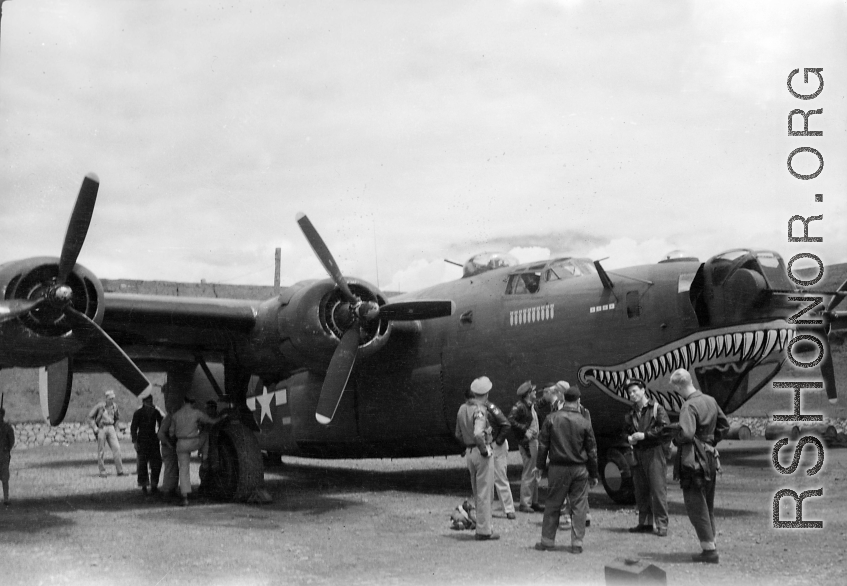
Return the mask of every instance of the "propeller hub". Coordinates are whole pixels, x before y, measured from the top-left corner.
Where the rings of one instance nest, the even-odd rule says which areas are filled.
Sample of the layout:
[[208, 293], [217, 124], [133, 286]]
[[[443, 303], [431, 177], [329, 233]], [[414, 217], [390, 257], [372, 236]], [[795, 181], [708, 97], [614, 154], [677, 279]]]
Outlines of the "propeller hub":
[[48, 294], [48, 298], [50, 301], [58, 304], [65, 305], [71, 302], [73, 298], [73, 291], [69, 285], [60, 285], [51, 289]]
[[357, 308], [359, 319], [367, 321], [371, 321], [379, 317], [379, 306], [377, 303], [370, 301], [362, 301]]

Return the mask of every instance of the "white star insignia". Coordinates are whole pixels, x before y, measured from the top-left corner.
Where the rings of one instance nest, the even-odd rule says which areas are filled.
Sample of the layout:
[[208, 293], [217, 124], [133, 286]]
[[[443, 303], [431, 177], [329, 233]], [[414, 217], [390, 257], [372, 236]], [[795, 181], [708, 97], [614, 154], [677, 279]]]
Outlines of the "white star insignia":
[[263, 391], [262, 395], [257, 395], [255, 398], [260, 405], [261, 409], [260, 419], [259, 424], [261, 424], [266, 416], [273, 423], [272, 413], [270, 407], [271, 401], [274, 397], [274, 393], [268, 393], [267, 387], [263, 387]]

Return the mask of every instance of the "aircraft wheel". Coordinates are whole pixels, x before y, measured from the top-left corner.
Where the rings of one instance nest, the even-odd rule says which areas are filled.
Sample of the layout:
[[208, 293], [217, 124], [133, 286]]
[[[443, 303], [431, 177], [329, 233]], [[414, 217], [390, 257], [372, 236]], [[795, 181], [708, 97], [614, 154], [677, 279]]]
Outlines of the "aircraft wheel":
[[614, 502], [620, 504], [635, 504], [634, 488], [630, 469], [622, 452], [617, 449], [609, 449], [605, 457], [599, 461], [599, 473], [602, 484], [607, 493]]
[[263, 485], [264, 470], [260, 448], [253, 432], [237, 421], [230, 420], [224, 423], [217, 435], [217, 462], [213, 462], [212, 472], [214, 479], [213, 484], [216, 495], [225, 500], [246, 500]]

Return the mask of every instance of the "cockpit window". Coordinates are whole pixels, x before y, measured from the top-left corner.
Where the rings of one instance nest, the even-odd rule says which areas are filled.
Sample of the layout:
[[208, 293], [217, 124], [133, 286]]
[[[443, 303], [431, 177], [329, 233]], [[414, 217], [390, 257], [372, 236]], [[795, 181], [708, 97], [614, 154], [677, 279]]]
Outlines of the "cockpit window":
[[574, 258], [566, 258], [556, 260], [550, 263], [544, 274], [545, 281], [550, 281], [563, 280], [588, 274], [592, 274], [596, 272], [592, 263], [588, 259]]
[[775, 252], [762, 250], [754, 253], [764, 275], [770, 287], [777, 289], [792, 289], [793, 287], [788, 278], [787, 273], [782, 257]]
[[540, 271], [534, 271], [511, 275], [508, 281], [506, 294], [529, 294], [536, 293], [539, 289], [541, 279], [541, 275]]
[[580, 276], [583, 274], [572, 260], [558, 261], [552, 265], [546, 270], [545, 277], [545, 281], [560, 280]]

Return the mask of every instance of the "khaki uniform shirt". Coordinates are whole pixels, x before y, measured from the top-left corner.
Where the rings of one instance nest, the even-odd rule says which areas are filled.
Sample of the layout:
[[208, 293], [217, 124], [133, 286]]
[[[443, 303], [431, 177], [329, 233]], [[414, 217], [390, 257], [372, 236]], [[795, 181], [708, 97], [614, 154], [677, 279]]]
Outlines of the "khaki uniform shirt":
[[481, 453], [487, 453], [492, 439], [491, 427], [488, 421], [486, 408], [484, 404], [475, 399], [470, 399], [461, 406], [457, 414], [455, 437], [466, 447], [478, 447]]
[[173, 414], [171, 426], [173, 434], [179, 439], [187, 439], [194, 438], [199, 436], [199, 422], [214, 424], [215, 420], [210, 417], [206, 414], [196, 409], [188, 403]]

